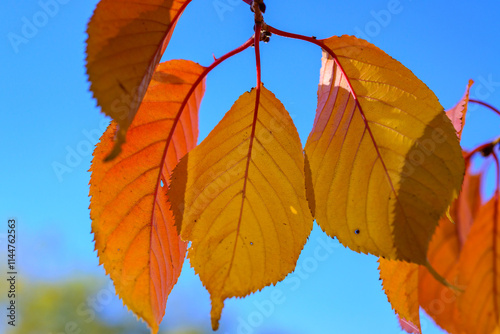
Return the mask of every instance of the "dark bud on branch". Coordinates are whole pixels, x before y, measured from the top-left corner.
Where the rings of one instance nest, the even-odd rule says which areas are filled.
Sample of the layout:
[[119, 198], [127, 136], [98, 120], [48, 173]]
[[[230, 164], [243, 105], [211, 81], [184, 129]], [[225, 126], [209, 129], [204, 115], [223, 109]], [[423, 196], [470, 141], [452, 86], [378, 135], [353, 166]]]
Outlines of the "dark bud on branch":
[[265, 13], [266, 9], [266, 7], [265, 3], [261, 2], [263, 3], [259, 3], [259, 8], [262, 13]]
[[489, 145], [488, 145], [481, 150], [480, 152], [483, 157], [487, 157], [492, 154], [494, 146], [493, 144]]

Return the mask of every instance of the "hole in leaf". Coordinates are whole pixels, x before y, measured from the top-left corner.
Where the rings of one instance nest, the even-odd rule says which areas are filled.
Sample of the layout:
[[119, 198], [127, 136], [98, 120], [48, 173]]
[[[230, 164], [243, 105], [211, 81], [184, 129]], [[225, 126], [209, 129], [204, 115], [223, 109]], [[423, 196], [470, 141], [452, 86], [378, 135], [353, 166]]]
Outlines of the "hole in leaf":
[[164, 184], [162, 179], [160, 182], [161, 187], [164, 187]]
[[250, 242], [250, 245], [253, 245], [253, 242]]
[[360, 232], [359, 228], [358, 230], [357, 228], [354, 232], [355, 234], [359, 234]]

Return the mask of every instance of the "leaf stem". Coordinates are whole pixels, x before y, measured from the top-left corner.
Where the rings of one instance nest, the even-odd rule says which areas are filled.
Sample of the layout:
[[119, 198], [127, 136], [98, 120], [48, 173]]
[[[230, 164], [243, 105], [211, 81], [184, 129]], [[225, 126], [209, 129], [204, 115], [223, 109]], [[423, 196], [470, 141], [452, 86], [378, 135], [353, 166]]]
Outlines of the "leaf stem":
[[394, 194], [396, 199], [397, 205], [399, 205], [402, 211], [405, 212], [404, 208], [400, 201], [394, 185], [385, 162], [380, 151], [374, 135], [369, 125], [368, 121], [360, 102], [348, 76], [334, 51], [325, 44], [323, 40], [319, 40], [315, 37], [311, 37], [282, 31], [271, 26], [267, 25], [265, 30], [280, 36], [301, 40], [312, 43], [320, 47], [332, 57], [342, 75], [346, 80], [350, 93], [355, 102], [356, 106], [360, 113], [368, 133], [374, 146], [375, 150], [384, 170], [392, 191]]
[[339, 64], [336, 54], [327, 46], [325, 44], [322, 40], [319, 40], [314, 37], [310, 37], [298, 34], [291, 33], [283, 31], [282, 31], [271, 26], [267, 25], [267, 27], [268, 31], [277, 35], [284, 37], [301, 40], [309, 42], [315, 44], [319, 46], [329, 53], [336, 61]]
[[256, 67], [257, 74], [256, 75], [256, 96], [255, 101], [254, 114], [252, 123], [252, 127], [249, 139], [249, 145], [245, 170], [245, 172], [242, 190], [242, 199], [236, 232], [236, 237], [235, 241], [231, 260], [229, 266], [227, 274], [225, 280], [229, 276], [232, 266], [234, 262], [234, 257], [236, 252], [236, 248], [240, 230], [243, 213], [243, 209], [246, 196], [246, 189], [251, 158], [256, 129], [259, 105], [260, 105], [261, 81], [260, 49], [259, 47], [260, 43], [260, 34], [261, 24], [257, 23], [255, 28], [254, 43], [255, 47]]
[[498, 115], [500, 116], [500, 110], [499, 110], [491, 105], [485, 102], [478, 100], [473, 99], [469, 99], [469, 103], [470, 102], [482, 105], [488, 108], [494, 112]]
[[499, 137], [494, 140], [481, 145], [475, 148], [471, 151], [466, 154], [464, 158], [467, 164], [473, 155], [477, 153], [481, 153], [483, 156], [487, 156], [495, 152], [493, 152], [495, 145], [496, 145], [500, 143], [500, 137]]
[[255, 49], [256, 64], [257, 76], [255, 105], [254, 110], [254, 114], [252, 123], [252, 127], [249, 139], [249, 148], [248, 148], [246, 165], [242, 190], [242, 198], [236, 231], [236, 237], [233, 250], [232, 256], [224, 283], [230, 273], [232, 266], [234, 262], [234, 257], [236, 252], [236, 248], [240, 230], [243, 213], [243, 209], [246, 196], [246, 189], [251, 158], [256, 129], [259, 105], [260, 103], [261, 70], [260, 61], [260, 51], [259, 47], [260, 43], [260, 32], [261, 24], [257, 22], [255, 29], [254, 41]]
[[[261, 28], [261, 23], [256, 22], [255, 29], [255, 33], [252, 41], [255, 47], [257, 78], [256, 96], [255, 101], [254, 114], [252, 123], [252, 127], [249, 139], [249, 147], [247, 153], [247, 158], [241, 193], [241, 202], [239, 214], [236, 228], [235, 239], [230, 261], [227, 271], [223, 280], [222, 286], [225, 286], [227, 280], [233, 267], [240, 232], [243, 213], [244, 205], [246, 197], [246, 191], [248, 178], [248, 174], [250, 165], [252, 152], [256, 129], [259, 104], [260, 104], [261, 69], [260, 62], [260, 49], [259, 49], [261, 34], [260, 30]], [[218, 329], [219, 324], [218, 323], [219, 319], [214, 319], [212, 315], [212, 328], [214, 331]]]
[[[217, 59], [208, 67], [203, 71], [194, 83], [188, 92], [184, 99], [174, 120], [166, 141], [166, 144], [161, 161], [164, 161], [175, 130], [178, 123], [186, 105], [189, 100], [197, 87], [213, 69], [229, 58], [245, 50], [249, 47], [254, 43], [254, 36], [246, 41], [243, 45], [229, 52]], [[160, 184], [162, 173], [162, 169], [160, 171], [157, 182], [155, 193], [157, 192]], [[163, 180], [165, 184], [169, 184], [168, 180]]]

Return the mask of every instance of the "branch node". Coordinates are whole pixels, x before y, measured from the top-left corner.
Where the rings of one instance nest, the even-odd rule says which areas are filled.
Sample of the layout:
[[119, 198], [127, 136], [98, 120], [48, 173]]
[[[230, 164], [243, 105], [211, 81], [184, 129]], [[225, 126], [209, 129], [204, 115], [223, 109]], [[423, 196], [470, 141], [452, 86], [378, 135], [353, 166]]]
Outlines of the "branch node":
[[263, 0], [253, 0], [252, 3], [251, 7], [251, 11], [254, 12], [254, 19], [256, 24], [260, 23], [261, 24], [265, 23], [264, 22], [264, 19], [262, 14], [265, 12], [266, 7]]

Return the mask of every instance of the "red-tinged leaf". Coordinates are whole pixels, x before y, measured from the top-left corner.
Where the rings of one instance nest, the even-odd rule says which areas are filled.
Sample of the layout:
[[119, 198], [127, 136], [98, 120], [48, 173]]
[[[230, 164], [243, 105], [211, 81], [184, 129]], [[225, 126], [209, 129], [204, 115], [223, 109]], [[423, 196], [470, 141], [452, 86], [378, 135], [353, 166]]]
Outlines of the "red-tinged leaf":
[[392, 307], [400, 318], [404, 319], [409, 323], [414, 324], [420, 332], [419, 302], [418, 299], [418, 280], [419, 266], [416, 264], [379, 258], [379, 265], [380, 277], [382, 280], [384, 290]]
[[418, 326], [407, 320], [398, 316], [399, 323], [402, 329], [408, 333], [419, 334], [421, 334], [421, 331], [420, 326]]
[[[438, 282], [427, 269], [421, 266], [419, 270], [419, 281], [418, 286], [419, 302], [421, 306], [434, 321], [442, 328], [451, 333], [459, 333], [458, 316], [458, 311], [456, 305], [457, 296], [458, 292]], [[457, 278], [458, 268], [458, 262], [460, 251], [460, 245], [458, 237], [458, 227], [445, 217], [440, 220], [440, 222], [429, 246], [428, 257], [431, 266], [444, 276], [445, 279], [456, 287], [463, 288], [458, 282]]]
[[269, 90], [262, 86], [242, 95], [202, 143], [181, 160], [172, 175], [172, 183], [169, 193], [181, 237], [192, 242], [189, 251], [190, 263], [211, 295], [212, 305], [212, 328], [217, 329], [225, 298], [242, 297], [282, 280], [295, 268], [296, 262], [311, 230], [313, 222], [305, 194], [304, 155], [299, 137], [293, 122], [282, 104]]
[[313, 190], [307, 193], [318, 224], [328, 235], [338, 237], [339, 241], [353, 250], [417, 263], [425, 265], [428, 244], [441, 216], [445, 213], [451, 202], [458, 195], [463, 179], [464, 163], [456, 133], [434, 93], [401, 64], [370, 43], [350, 36], [334, 37], [321, 41], [337, 56], [336, 60], [324, 51], [318, 94], [318, 106], [315, 120], [305, 148], [310, 167], [307, 172]]
[[91, 84], [90, 88], [103, 112], [117, 122], [119, 129], [116, 136], [116, 144], [107, 159], [112, 159], [120, 153], [120, 147], [124, 143], [127, 130], [134, 118], [144, 96], [153, 74], [169, 41], [175, 26], [184, 9], [191, 0], [153, 0], [129, 2], [118, 0], [100, 0], [88, 26], [87, 55], [87, 71]]
[[460, 333], [471, 334], [489, 334], [500, 327], [500, 221], [498, 211], [498, 202], [493, 198], [482, 206], [470, 231], [467, 239], [461, 251], [458, 270], [459, 282], [465, 286], [465, 291], [459, 296], [457, 301], [460, 314]]
[[102, 137], [94, 152], [90, 185], [92, 230], [95, 237], [95, 246], [101, 263], [114, 282], [117, 292], [127, 306], [138, 316], [146, 321], [155, 333], [165, 311], [166, 300], [180, 273], [186, 251], [186, 243], [180, 240], [174, 222], [166, 192], [169, 185], [169, 175], [181, 157], [196, 145], [198, 133], [198, 110], [204, 91], [204, 82], [198, 85], [185, 107], [181, 111], [181, 104], [204, 68], [192, 62], [181, 60], [174, 60], [159, 65], [137, 114], [128, 131], [128, 141], [123, 146], [123, 153], [111, 162], [102, 162], [112, 146], [117, 124], [113, 122]]
[[460, 140], [462, 133], [465, 123], [465, 119], [468, 105], [469, 97], [469, 92], [471, 87], [474, 82], [473, 80], [469, 80], [465, 93], [461, 100], [452, 108], [446, 111], [446, 115], [450, 118]]

